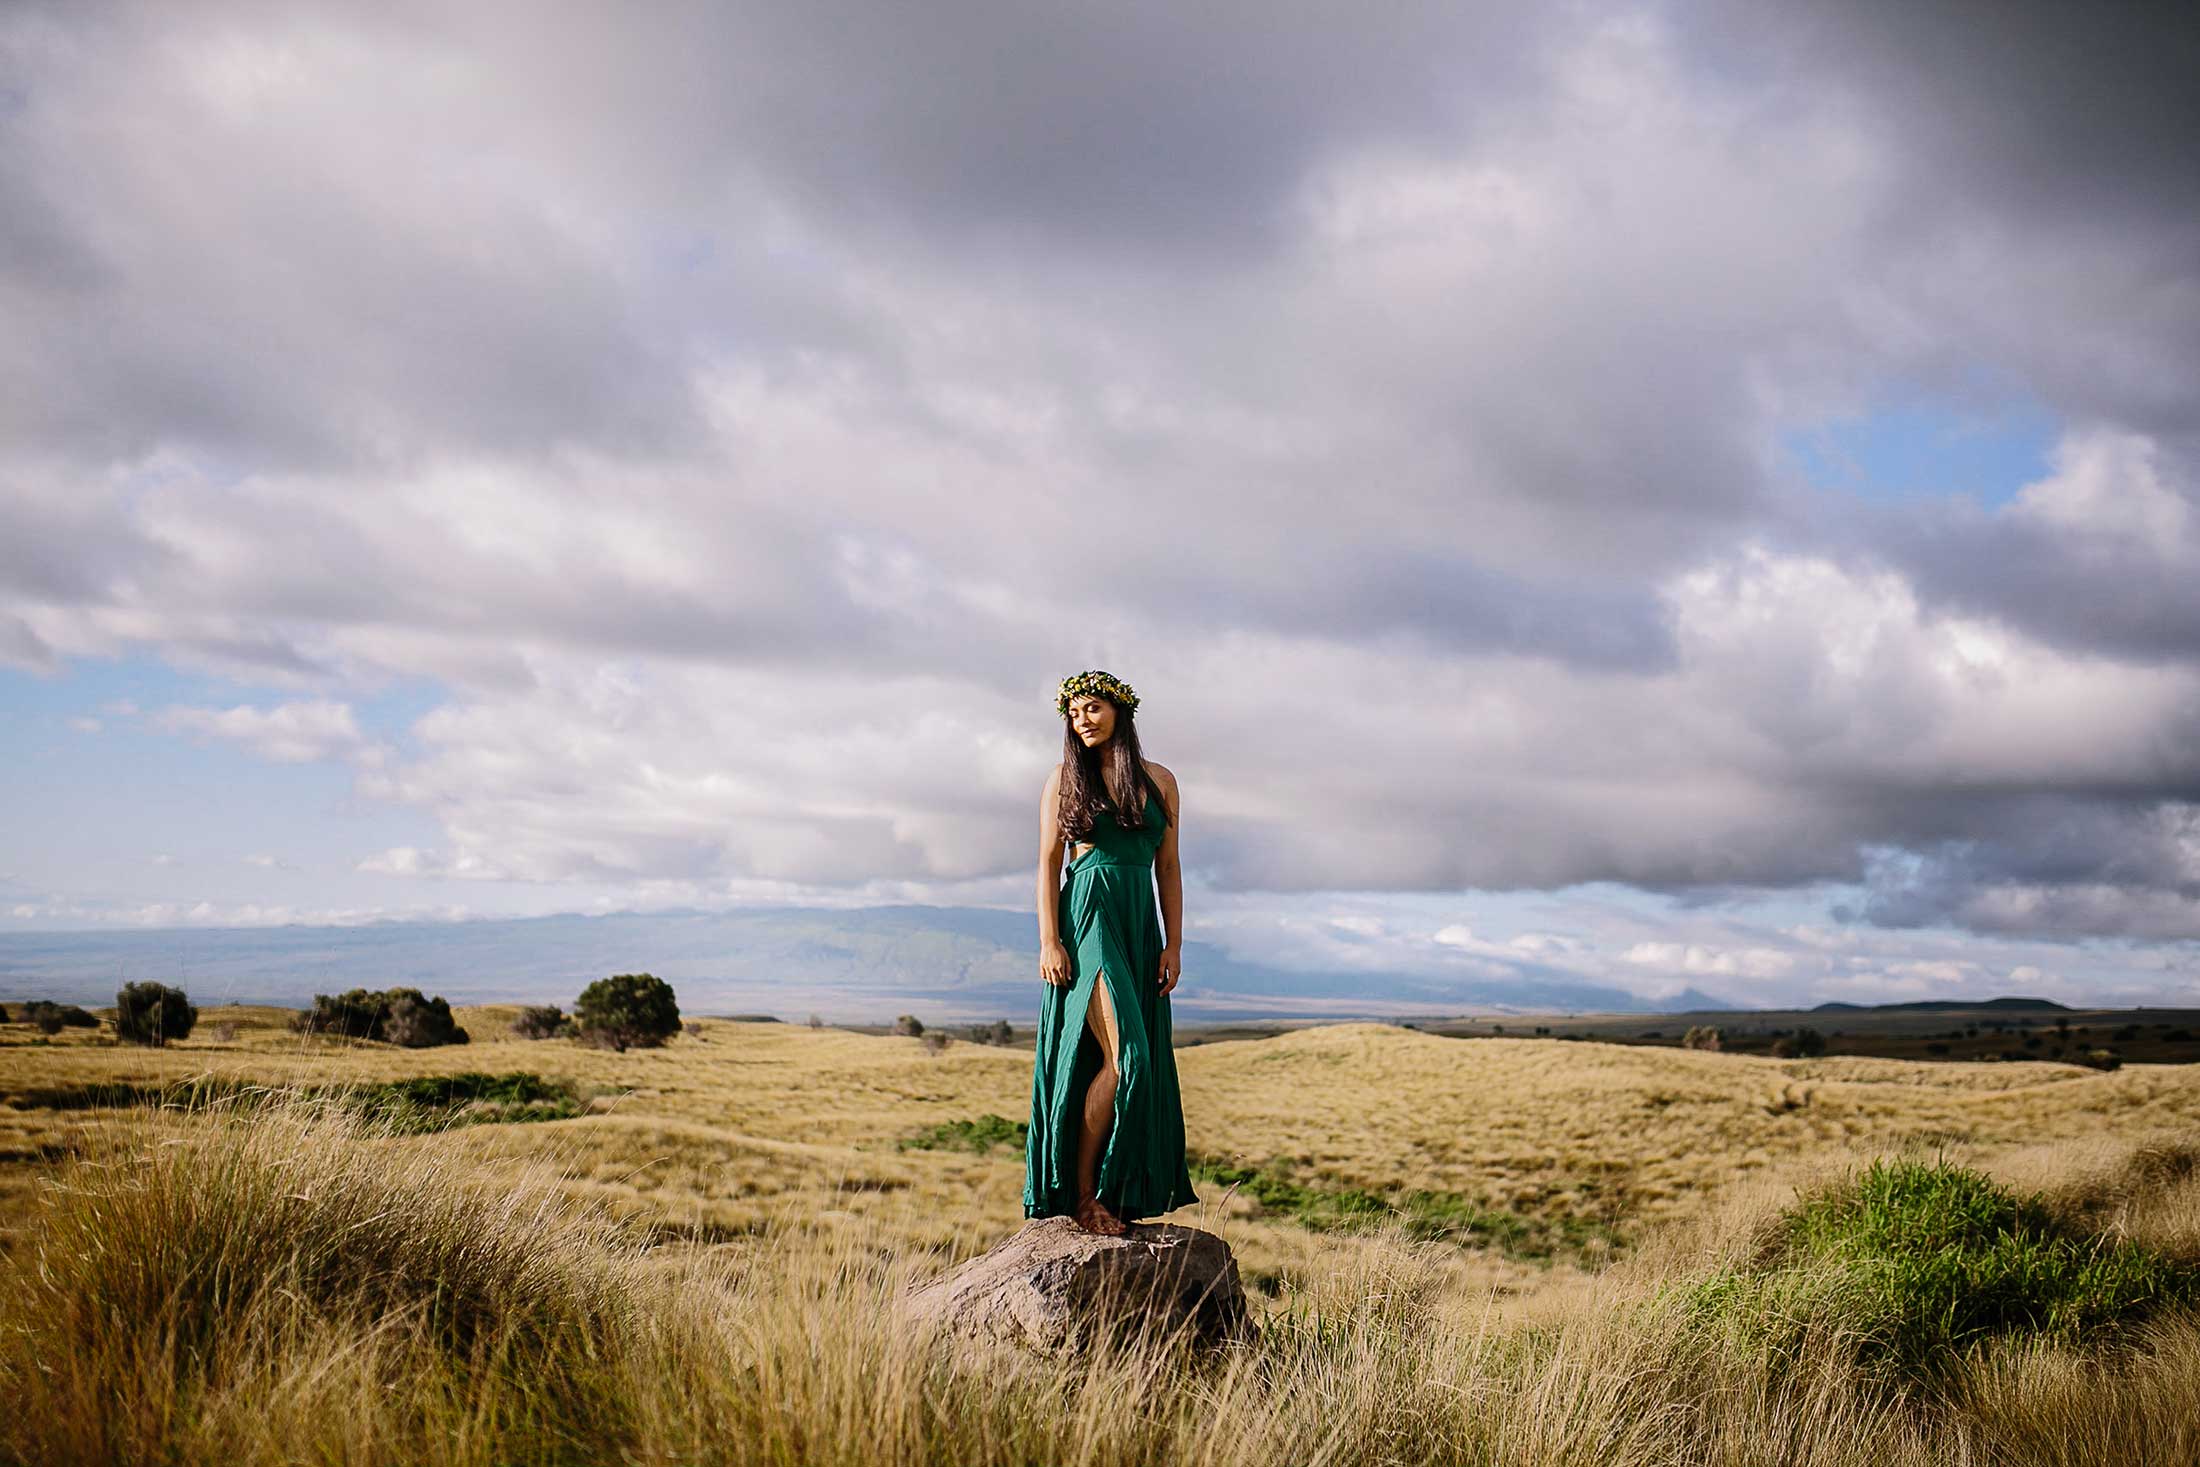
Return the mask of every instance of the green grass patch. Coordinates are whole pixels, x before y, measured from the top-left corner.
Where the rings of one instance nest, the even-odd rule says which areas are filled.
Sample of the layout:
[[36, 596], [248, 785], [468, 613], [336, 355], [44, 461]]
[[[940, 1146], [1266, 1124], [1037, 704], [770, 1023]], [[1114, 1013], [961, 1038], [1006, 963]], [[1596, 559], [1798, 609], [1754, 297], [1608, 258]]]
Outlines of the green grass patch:
[[1019, 1153], [1025, 1149], [1029, 1122], [1017, 1122], [989, 1113], [977, 1118], [945, 1122], [897, 1141], [897, 1149], [956, 1150], [984, 1154], [999, 1146], [1011, 1146]]
[[527, 1072], [497, 1074], [468, 1072], [379, 1083], [275, 1086], [240, 1078], [199, 1077], [170, 1083], [94, 1082], [73, 1086], [23, 1089], [4, 1097], [14, 1108], [67, 1111], [152, 1106], [204, 1109], [215, 1106], [247, 1108], [293, 1097], [335, 1102], [388, 1129], [411, 1134], [471, 1124], [529, 1122], [571, 1118], [583, 1114], [588, 1100], [573, 1084]]
[[1343, 1231], [1394, 1220], [1417, 1239], [1445, 1239], [1463, 1246], [1493, 1248], [1513, 1258], [1537, 1262], [1618, 1249], [1624, 1240], [1610, 1224], [1567, 1214], [1541, 1216], [1495, 1206], [1461, 1193], [1424, 1189], [1373, 1189], [1324, 1185], [1299, 1178], [1288, 1159], [1273, 1158], [1253, 1167], [1194, 1152], [1189, 1159], [1194, 1180], [1232, 1187], [1259, 1203], [1264, 1212], [1288, 1217], [1316, 1231]]
[[1800, 1352], [1811, 1338], [1838, 1337], [1864, 1365], [1907, 1380], [1936, 1380], [1973, 1347], [2000, 1336], [2024, 1336], [2074, 1348], [2105, 1342], [2160, 1310], [2200, 1306], [2200, 1271], [2129, 1242], [2068, 1227], [2037, 1197], [2020, 1195], [1975, 1171], [1945, 1163], [1881, 1160], [1841, 1185], [1789, 1208], [1751, 1267], [1697, 1285], [1691, 1298], [1700, 1319], [1718, 1321], [1776, 1351]]
[[526, 1072], [499, 1074], [464, 1072], [357, 1087], [344, 1094], [343, 1099], [371, 1119], [405, 1131], [437, 1130], [464, 1124], [530, 1122], [573, 1118], [584, 1113], [587, 1101], [572, 1084]]
[[[1257, 1201], [1264, 1213], [1285, 1218], [1317, 1231], [1339, 1231], [1396, 1220], [1412, 1238], [1450, 1240], [1463, 1246], [1495, 1248], [1511, 1257], [1538, 1262], [1611, 1251], [1623, 1245], [1619, 1232], [1604, 1222], [1563, 1214], [1544, 1217], [1491, 1206], [1460, 1193], [1429, 1190], [1382, 1190], [1330, 1185], [1297, 1177], [1289, 1160], [1275, 1157], [1253, 1167], [1192, 1151], [1186, 1159], [1192, 1179], [1221, 1187], [1236, 1186], [1241, 1194]], [[984, 1155], [1004, 1146], [1021, 1155], [1027, 1143], [1028, 1123], [990, 1114], [941, 1123], [897, 1140], [895, 1149], [964, 1151]]]

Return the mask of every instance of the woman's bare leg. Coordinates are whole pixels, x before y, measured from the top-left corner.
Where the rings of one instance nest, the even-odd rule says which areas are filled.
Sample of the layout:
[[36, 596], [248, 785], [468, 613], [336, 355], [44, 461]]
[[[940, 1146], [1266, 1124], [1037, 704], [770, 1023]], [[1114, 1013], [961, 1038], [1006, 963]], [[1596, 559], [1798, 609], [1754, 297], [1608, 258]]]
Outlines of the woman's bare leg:
[[1114, 1097], [1118, 1078], [1117, 1056], [1118, 1044], [1116, 1019], [1104, 972], [1095, 974], [1095, 989], [1087, 1010], [1087, 1024], [1098, 1039], [1103, 1057], [1102, 1067], [1092, 1079], [1083, 1098], [1082, 1117], [1077, 1144], [1077, 1220], [1086, 1230], [1110, 1236], [1121, 1236], [1127, 1228], [1096, 1196], [1096, 1173], [1099, 1156], [1112, 1125]]

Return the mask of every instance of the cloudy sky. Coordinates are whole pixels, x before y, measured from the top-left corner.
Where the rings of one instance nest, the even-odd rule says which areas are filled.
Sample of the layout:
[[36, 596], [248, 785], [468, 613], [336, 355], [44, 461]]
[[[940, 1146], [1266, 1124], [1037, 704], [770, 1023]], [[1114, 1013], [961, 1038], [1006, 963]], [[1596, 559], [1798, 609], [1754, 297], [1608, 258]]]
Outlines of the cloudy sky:
[[1190, 934], [1264, 961], [1495, 974], [1533, 968], [1753, 1002], [1990, 994], [2200, 1002], [2200, 141], [2200, 30], [2187, 7], [1959, 3], [1427, 5], [650, 4], [14, 4], [0, 21], [0, 932], [123, 924], [235, 925], [785, 902], [1029, 905], [1039, 789], [1061, 746], [1054, 683], [1096, 665], [1137, 686], [1146, 748], [1183, 780]]

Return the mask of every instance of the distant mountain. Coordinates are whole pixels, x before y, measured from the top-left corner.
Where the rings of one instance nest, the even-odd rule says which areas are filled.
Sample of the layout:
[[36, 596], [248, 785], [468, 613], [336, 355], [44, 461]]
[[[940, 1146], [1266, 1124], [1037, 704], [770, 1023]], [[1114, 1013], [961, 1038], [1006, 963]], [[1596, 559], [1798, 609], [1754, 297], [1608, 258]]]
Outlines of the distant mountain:
[[1986, 1011], [2038, 1012], [2071, 1011], [2068, 1006], [2052, 1000], [2021, 997], [1999, 997], [1985, 1000], [1939, 1000], [1870, 1005], [1836, 1002], [1822, 1003], [1809, 1011], [1815, 1013], [1924, 1012]]
[[[569, 1002], [588, 981], [618, 972], [649, 971], [675, 984], [686, 1013], [767, 1013], [798, 1021], [812, 1012], [832, 1021], [870, 1021], [910, 1011], [928, 1022], [1023, 1020], [1040, 1002], [1035, 914], [979, 908], [891, 906], [855, 909], [774, 908], [363, 925], [0, 934], [0, 998], [48, 997], [75, 1003], [109, 1003], [122, 981], [154, 979], [186, 987], [195, 1002], [252, 1001], [303, 1006], [314, 993], [403, 984], [465, 1002]], [[1187, 1023], [1261, 1018], [1370, 1019], [1470, 1012], [1649, 1012], [1653, 1006], [1624, 990], [1532, 970], [1515, 979], [1449, 978], [1402, 972], [1317, 972], [1241, 962], [1206, 942], [1185, 943], [1183, 984], [1172, 997], [1172, 1010]], [[1709, 1011], [1729, 1006], [1692, 990], [1674, 1001]]]

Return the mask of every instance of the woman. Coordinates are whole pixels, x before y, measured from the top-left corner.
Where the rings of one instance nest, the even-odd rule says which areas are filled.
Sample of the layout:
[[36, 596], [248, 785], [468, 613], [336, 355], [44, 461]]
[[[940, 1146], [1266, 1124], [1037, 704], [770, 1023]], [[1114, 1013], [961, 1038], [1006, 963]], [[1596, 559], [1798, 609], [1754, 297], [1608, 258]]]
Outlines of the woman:
[[[1044, 990], [1037, 1036], [1024, 1203], [1026, 1217], [1070, 1215], [1087, 1231], [1119, 1237], [1131, 1222], [1196, 1202], [1187, 1166], [1168, 997], [1180, 975], [1182, 885], [1178, 856], [1179, 793], [1173, 773], [1141, 757], [1133, 716], [1139, 701], [1131, 688], [1104, 671], [1086, 671], [1061, 683], [1056, 707], [1065, 720], [1064, 753], [1042, 794], [1037, 902]], [[1063, 845], [1072, 846], [1068, 884], [1062, 885]], [[1161, 922], [1155, 920], [1155, 878], [1159, 876]]]

